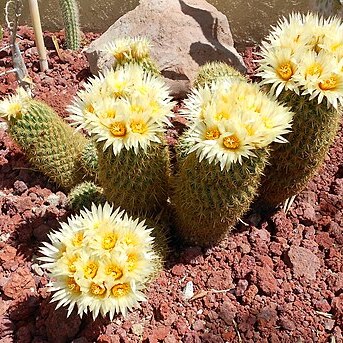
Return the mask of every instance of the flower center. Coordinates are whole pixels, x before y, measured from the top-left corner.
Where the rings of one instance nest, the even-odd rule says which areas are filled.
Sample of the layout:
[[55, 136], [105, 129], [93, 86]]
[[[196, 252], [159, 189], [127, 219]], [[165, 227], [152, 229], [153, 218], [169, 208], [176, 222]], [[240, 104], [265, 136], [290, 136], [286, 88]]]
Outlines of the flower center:
[[111, 122], [110, 128], [109, 128], [112, 135], [116, 137], [124, 137], [126, 134], [126, 128], [124, 123], [120, 122], [113, 122], [112, 124]]
[[13, 115], [16, 116], [20, 114], [22, 109], [22, 105], [19, 103], [11, 103], [9, 106], [8, 110], [9, 114], [13, 116]]
[[123, 273], [121, 269], [117, 266], [113, 264], [112, 265], [108, 265], [106, 268], [106, 274], [112, 276], [114, 280], [120, 279], [122, 277]]
[[80, 288], [78, 284], [76, 282], [74, 278], [70, 277], [69, 277], [67, 281], [67, 286], [70, 291], [75, 292], [80, 292]]
[[135, 121], [130, 124], [130, 127], [133, 133], [135, 133], [144, 134], [147, 130], [147, 126], [144, 122], [140, 121]]
[[225, 148], [229, 149], [234, 150], [240, 147], [240, 142], [237, 136], [235, 135], [230, 135], [232, 136], [228, 136], [223, 139], [223, 144]]
[[313, 64], [309, 67], [308, 67], [306, 71], [306, 75], [312, 75], [310, 76], [316, 75], [320, 75], [322, 73], [323, 69], [318, 63], [315, 63]]
[[92, 283], [90, 287], [90, 290], [91, 294], [92, 294], [97, 296], [102, 295], [106, 292], [106, 288], [102, 285], [96, 284], [97, 283]]
[[91, 113], [94, 113], [95, 111], [95, 110], [92, 104], [90, 102], [87, 106], [86, 104], [85, 110]]
[[127, 284], [118, 284], [112, 287], [112, 293], [114, 297], [121, 297], [125, 296], [130, 293], [131, 287], [130, 289], [130, 285], [126, 283]]
[[292, 77], [293, 73], [292, 67], [290, 63], [291, 62], [287, 62], [282, 64], [277, 68], [277, 71], [280, 76], [283, 80], [287, 81]]
[[98, 269], [98, 265], [94, 262], [90, 261], [92, 262], [88, 262], [84, 268], [84, 277], [87, 278], [94, 278], [96, 274]]
[[336, 88], [338, 81], [338, 79], [336, 75], [332, 75], [327, 79], [322, 82], [319, 83], [319, 88], [322, 90], [330, 90]]
[[137, 264], [138, 258], [136, 254], [130, 253], [132, 254], [128, 254], [127, 265], [128, 271], [130, 272], [135, 269], [135, 268]]
[[123, 240], [123, 241], [126, 245], [130, 246], [134, 245], [133, 246], [138, 244], [137, 238], [134, 234], [129, 232], [129, 233], [126, 234]]
[[69, 258], [68, 261], [68, 270], [72, 273], [76, 272], [76, 268], [74, 263], [76, 262], [78, 258], [76, 257], [78, 256], [73, 256]]
[[79, 232], [75, 234], [72, 240], [73, 245], [76, 247], [80, 247], [82, 243], [84, 237], [83, 232]]
[[205, 136], [206, 140], [214, 140], [219, 138], [220, 137], [220, 133], [218, 129], [211, 129], [206, 131]]
[[112, 233], [111, 233], [104, 236], [102, 244], [102, 247], [107, 250], [111, 249], [115, 246], [117, 239], [116, 240], [116, 235]]

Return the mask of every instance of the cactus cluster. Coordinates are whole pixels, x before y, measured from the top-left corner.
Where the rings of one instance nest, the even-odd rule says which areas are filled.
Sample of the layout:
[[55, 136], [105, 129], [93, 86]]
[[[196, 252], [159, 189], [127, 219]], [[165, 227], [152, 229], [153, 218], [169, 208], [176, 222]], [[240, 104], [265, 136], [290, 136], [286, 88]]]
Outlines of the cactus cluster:
[[[75, 130], [62, 120], [48, 105], [32, 99], [21, 89], [14, 95], [0, 102], [0, 115], [8, 121], [10, 134], [27, 154], [34, 165], [62, 187], [70, 191], [68, 198], [69, 207], [80, 214], [70, 217], [66, 223], [61, 223], [61, 230], [49, 234], [51, 243], [43, 243], [41, 259], [52, 276], [52, 300], [68, 307], [68, 316], [77, 305], [80, 316], [90, 311], [95, 319], [99, 314], [113, 318], [116, 313], [126, 313], [145, 299], [143, 290], [161, 268], [166, 249], [166, 239], [163, 230], [153, 223], [154, 229], [147, 229], [145, 223], [128, 216], [147, 217], [152, 224], [158, 216], [173, 219], [176, 233], [183, 243], [207, 246], [217, 243], [249, 208], [252, 202], [260, 192], [260, 202], [273, 206], [299, 191], [320, 166], [337, 130], [340, 117], [339, 109], [343, 102], [343, 44], [343, 24], [336, 19], [323, 19], [316, 16], [292, 14], [289, 20], [283, 19], [263, 44], [259, 75], [270, 89], [270, 94], [261, 91], [260, 86], [248, 82], [243, 75], [221, 62], [209, 63], [201, 68], [182, 111], [188, 122], [188, 128], [177, 144], [175, 173], [171, 176], [169, 151], [165, 139], [166, 130], [172, 117], [174, 104], [164, 83], [150, 57], [148, 41], [142, 38], [121, 39], [104, 48], [116, 59], [113, 68], [89, 80], [77, 94], [68, 109]], [[84, 130], [91, 138], [86, 138], [79, 130]]]
[[270, 86], [270, 92], [275, 94], [280, 101], [287, 103], [295, 114], [294, 119], [293, 132], [288, 135], [289, 144], [283, 146], [272, 146], [273, 152], [261, 188], [260, 203], [261, 207], [273, 207], [301, 191], [323, 163], [326, 154], [337, 133], [339, 123], [341, 116], [339, 108], [343, 105], [343, 23], [336, 18], [323, 19], [317, 15], [309, 14], [305, 15], [293, 14], [288, 18], [283, 18], [278, 25], [263, 44], [259, 70], [259, 74], [263, 79], [262, 83]]

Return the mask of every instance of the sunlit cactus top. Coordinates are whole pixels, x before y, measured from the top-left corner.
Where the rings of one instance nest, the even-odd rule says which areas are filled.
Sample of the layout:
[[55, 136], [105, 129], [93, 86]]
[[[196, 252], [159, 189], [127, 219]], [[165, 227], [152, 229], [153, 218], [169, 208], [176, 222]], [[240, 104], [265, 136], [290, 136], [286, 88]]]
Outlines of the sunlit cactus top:
[[282, 143], [288, 141], [282, 136], [290, 131], [293, 116], [289, 109], [279, 104], [271, 97], [261, 92], [258, 86], [239, 80], [218, 80], [210, 85], [206, 85], [193, 90], [189, 97], [185, 102], [186, 109], [182, 112], [189, 118], [190, 128], [186, 134], [185, 142], [189, 149], [188, 153], [195, 151], [200, 161], [205, 158], [211, 163], [220, 164], [221, 169], [229, 170], [233, 163], [242, 163], [243, 157], [247, 158], [255, 156], [254, 150], [265, 147], [273, 141]]
[[286, 18], [281, 19], [263, 44], [258, 75], [263, 78], [262, 84], [271, 84], [271, 91], [279, 96], [283, 89], [293, 91], [298, 94], [309, 94], [311, 100], [317, 98], [320, 104], [325, 98], [328, 106], [333, 105], [336, 109], [339, 104], [343, 104], [343, 22], [337, 18], [324, 19], [315, 14], [304, 15], [295, 13]]
[[169, 123], [168, 118], [172, 116], [173, 103], [169, 95], [168, 90], [161, 78], [145, 70], [137, 64], [129, 64], [115, 70], [107, 70], [104, 74], [94, 78], [85, 85], [85, 90], [79, 91], [73, 103], [69, 108], [74, 124], [87, 129], [98, 142], [104, 142], [103, 149], [110, 147], [115, 155], [119, 154], [122, 149], [133, 149], [137, 154], [140, 149], [146, 150], [153, 141], [159, 143], [161, 136], [165, 130], [165, 124]]
[[16, 92], [16, 93], [0, 101], [0, 117], [4, 118], [4, 119], [8, 120], [19, 118], [26, 112], [29, 106], [30, 95], [26, 92], [23, 88], [19, 87]]
[[115, 63], [120, 65], [121, 64], [129, 62], [127, 61], [134, 62], [139, 62], [145, 59], [150, 57], [150, 50], [152, 45], [148, 39], [144, 37], [135, 37], [133, 38], [127, 37], [118, 39], [110, 43], [103, 48], [103, 50], [111, 54], [115, 59]]
[[61, 306], [68, 306], [68, 317], [77, 304], [78, 314], [82, 317], [83, 313], [91, 312], [94, 319], [100, 314], [105, 317], [108, 313], [112, 321], [116, 312], [126, 315], [127, 311], [139, 306], [139, 302], [145, 300], [145, 295], [141, 292], [156, 270], [158, 256], [154, 251], [154, 239], [151, 235], [152, 229], [148, 229], [143, 221], [134, 220], [118, 209], [114, 210], [107, 202], [104, 206], [98, 206], [92, 205], [91, 210], [82, 210], [80, 215], [70, 217], [67, 223], [61, 223], [61, 229], [48, 234], [51, 243], [45, 242], [40, 251], [44, 256], [39, 259], [45, 262], [42, 266], [49, 270], [52, 281], [51, 288], [53, 292], [52, 301], [58, 301], [57, 308]]

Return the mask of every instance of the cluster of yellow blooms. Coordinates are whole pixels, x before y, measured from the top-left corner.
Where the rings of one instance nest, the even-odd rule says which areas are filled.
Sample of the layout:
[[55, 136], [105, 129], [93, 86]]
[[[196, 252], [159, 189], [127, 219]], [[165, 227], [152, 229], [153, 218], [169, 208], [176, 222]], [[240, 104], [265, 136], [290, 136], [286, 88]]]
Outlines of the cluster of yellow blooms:
[[111, 146], [115, 155], [119, 154], [123, 148], [133, 149], [137, 154], [140, 148], [144, 150], [153, 142], [161, 143], [161, 137], [165, 130], [165, 124], [169, 124], [169, 119], [172, 115], [172, 109], [174, 104], [171, 100], [168, 90], [161, 78], [145, 70], [139, 64], [127, 64], [122, 67], [105, 71], [103, 75], [93, 78], [85, 86], [85, 90], [79, 91], [68, 111], [72, 113], [70, 117], [79, 128], [86, 128], [98, 142], [103, 142], [104, 151]]
[[0, 116], [8, 120], [19, 118], [25, 113], [29, 106], [29, 102], [31, 98], [29, 94], [23, 89], [23, 88], [19, 87], [14, 94], [3, 99], [0, 103]]
[[317, 97], [319, 103], [326, 99], [328, 108], [331, 105], [337, 108], [339, 104], [343, 104], [343, 22], [337, 18], [324, 19], [314, 14], [301, 15], [296, 13], [282, 19], [263, 43], [259, 70], [259, 74], [263, 79], [262, 84], [272, 84], [271, 92], [279, 96], [283, 89], [293, 91], [298, 94], [309, 95], [311, 100]]
[[114, 210], [107, 202], [104, 206], [98, 206], [92, 205], [91, 210], [83, 210], [79, 215], [70, 217], [67, 223], [61, 223], [61, 230], [49, 234], [50, 243], [45, 242], [40, 251], [44, 256], [39, 259], [45, 262], [43, 266], [49, 270], [52, 281], [51, 290], [55, 292], [52, 297], [52, 301], [58, 301], [57, 308], [64, 305], [68, 306], [68, 317], [76, 304], [78, 308], [78, 314], [82, 317], [83, 313], [92, 312], [94, 320], [100, 314], [104, 316], [108, 313], [112, 321], [115, 314], [120, 312], [124, 315], [134, 307], [139, 307], [139, 301], [145, 301], [145, 296], [141, 291], [156, 271], [158, 256], [154, 251], [154, 239], [151, 235], [152, 229], [147, 229], [143, 221], [134, 220], [118, 209]]
[[146, 38], [142, 37], [133, 37], [135, 38], [128, 37], [118, 39], [112, 42], [105, 46], [103, 50], [112, 55], [115, 59], [115, 65], [120, 65], [129, 61], [134, 61], [139, 62], [145, 59], [150, 58], [150, 54], [151, 44]]
[[261, 92], [258, 86], [233, 78], [228, 80], [219, 80], [194, 90], [185, 102], [186, 109], [182, 112], [190, 119], [190, 128], [187, 132], [185, 141], [190, 148], [188, 153], [195, 151], [201, 162], [205, 157], [211, 163], [220, 164], [221, 169], [229, 170], [233, 163], [242, 163], [242, 157], [255, 156], [253, 150], [265, 147], [273, 141], [282, 143], [288, 141], [281, 136], [290, 131], [293, 116], [289, 109], [279, 104], [271, 97]]

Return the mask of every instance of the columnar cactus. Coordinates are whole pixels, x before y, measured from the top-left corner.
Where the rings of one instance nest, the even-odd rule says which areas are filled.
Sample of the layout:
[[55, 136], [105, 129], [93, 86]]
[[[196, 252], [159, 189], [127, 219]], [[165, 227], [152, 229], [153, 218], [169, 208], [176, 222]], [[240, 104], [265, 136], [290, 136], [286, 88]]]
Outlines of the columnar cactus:
[[274, 207], [302, 190], [322, 165], [327, 152], [336, 135], [341, 116], [339, 108], [343, 103], [343, 25], [341, 21], [333, 18], [325, 20], [315, 15], [310, 14], [306, 15], [293, 14], [287, 19], [282, 19], [263, 45], [260, 63], [259, 74], [263, 79], [262, 83], [269, 85], [271, 92], [276, 94], [279, 100], [289, 105], [295, 114], [294, 119], [293, 132], [286, 136], [290, 144], [272, 147], [271, 164], [267, 167], [261, 188], [259, 203], [263, 207]]
[[69, 110], [74, 114], [70, 117], [78, 125], [88, 130], [96, 143], [99, 160], [99, 183], [103, 187], [105, 196], [108, 200], [132, 213], [137, 214], [153, 213], [160, 210], [167, 202], [169, 165], [168, 150], [163, 137], [165, 125], [169, 123], [168, 119], [172, 114], [171, 110], [173, 106], [163, 81], [149, 72], [145, 71], [141, 65], [134, 64], [106, 72], [90, 81], [85, 90], [80, 92]]
[[75, 50], [79, 49], [81, 40], [80, 32], [79, 13], [78, 5], [76, 0], [59, 0], [61, 10], [65, 28], [66, 46], [69, 49]]
[[57, 113], [45, 103], [31, 99], [21, 88], [18, 93], [0, 102], [0, 116], [5, 118], [8, 122], [10, 136], [17, 142], [28, 157], [31, 163], [38, 169], [59, 185], [68, 190], [88, 177], [88, 171], [81, 166], [80, 159], [83, 150], [88, 141], [83, 135], [73, 129], [59, 117]]
[[257, 192], [260, 180], [269, 155], [268, 145], [273, 141], [282, 143], [286, 142], [282, 135], [288, 133], [291, 126], [292, 115], [287, 108], [277, 104], [274, 100], [261, 92], [257, 86], [238, 79], [231, 78], [226, 81], [222, 79], [194, 90], [187, 101], [185, 113], [190, 121], [190, 127], [180, 142], [179, 151], [178, 171], [173, 181], [173, 192], [171, 198], [171, 202], [175, 212], [175, 228], [177, 232], [186, 243], [207, 246], [217, 243], [224, 235], [248, 209]]

